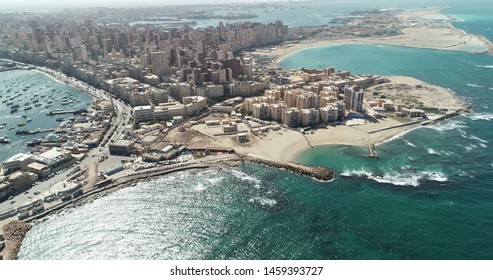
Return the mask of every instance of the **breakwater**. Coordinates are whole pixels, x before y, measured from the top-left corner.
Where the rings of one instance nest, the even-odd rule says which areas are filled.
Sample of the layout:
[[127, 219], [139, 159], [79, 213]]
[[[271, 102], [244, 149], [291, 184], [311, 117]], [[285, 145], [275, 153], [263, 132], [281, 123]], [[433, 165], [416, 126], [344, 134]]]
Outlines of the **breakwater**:
[[10, 260], [15, 259], [20, 248], [23, 239], [28, 231], [29, 231], [30, 227], [27, 223], [18, 221], [12, 221], [2, 227], [3, 236], [5, 240], [5, 245], [2, 249], [0, 253], [0, 259]]
[[250, 156], [240, 155], [239, 154], [240, 160], [259, 164], [263, 164], [271, 167], [280, 168], [299, 174], [312, 177], [319, 180], [324, 181], [328, 181], [332, 180], [335, 176], [335, 171], [325, 167], [313, 166], [309, 166], [298, 163], [290, 162], [283, 162], [273, 161], [265, 159]]

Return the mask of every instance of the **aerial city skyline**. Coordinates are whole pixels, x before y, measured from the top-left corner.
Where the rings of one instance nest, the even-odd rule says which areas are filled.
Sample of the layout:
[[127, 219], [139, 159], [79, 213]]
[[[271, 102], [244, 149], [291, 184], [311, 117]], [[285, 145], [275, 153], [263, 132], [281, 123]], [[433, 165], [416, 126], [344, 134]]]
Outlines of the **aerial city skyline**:
[[[60, 9], [39, 12], [31, 1], [7, 2], [5, 7], [34, 8], [29, 12], [0, 12], [0, 218], [2, 259], [396, 259], [490, 259], [489, 219], [486, 214], [492, 202], [477, 200], [478, 193], [488, 193], [489, 172], [492, 167], [490, 133], [482, 128], [492, 120], [491, 79], [493, 45], [488, 8], [475, 10], [456, 1], [428, 8], [423, 3], [405, 2], [387, 7], [368, 0], [357, 4], [308, 1], [266, 2], [252, 1], [236, 5], [143, 1], [139, 7], [121, 7], [110, 1], [103, 3], [105, 7], [92, 7], [98, 2], [84, 1], [85, 9], [64, 9], [58, 1], [44, 2], [46, 9], [58, 5]], [[464, 249], [451, 244], [469, 244]]]

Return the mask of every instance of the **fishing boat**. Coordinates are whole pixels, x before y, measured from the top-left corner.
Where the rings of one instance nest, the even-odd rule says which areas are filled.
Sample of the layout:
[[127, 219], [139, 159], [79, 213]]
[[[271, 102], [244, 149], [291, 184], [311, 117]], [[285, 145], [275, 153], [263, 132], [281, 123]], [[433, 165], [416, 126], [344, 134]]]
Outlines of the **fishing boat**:
[[6, 144], [10, 143], [10, 140], [5, 136], [1, 137], [0, 138], [0, 143], [2, 144]]
[[24, 121], [20, 122], [18, 124], [19, 127], [26, 125], [26, 122]]
[[29, 118], [25, 121], [27, 122], [31, 122], [32, 120], [32, 118]]
[[44, 140], [41, 138], [37, 138], [33, 139], [33, 140], [26, 143], [27, 146], [32, 146], [30, 147], [38, 145]]

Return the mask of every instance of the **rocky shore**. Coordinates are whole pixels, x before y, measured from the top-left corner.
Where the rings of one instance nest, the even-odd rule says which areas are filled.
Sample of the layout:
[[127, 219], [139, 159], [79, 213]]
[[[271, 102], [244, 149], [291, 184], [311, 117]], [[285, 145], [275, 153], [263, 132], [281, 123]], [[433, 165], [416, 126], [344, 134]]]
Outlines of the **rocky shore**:
[[254, 157], [248, 156], [240, 156], [241, 160], [253, 163], [262, 164], [272, 167], [284, 169], [292, 172], [306, 176], [309, 176], [322, 181], [328, 181], [332, 180], [335, 176], [335, 171], [324, 167], [319, 167], [307, 166], [299, 163], [289, 162], [283, 162], [273, 161], [261, 158]]
[[22, 242], [26, 234], [30, 230], [30, 225], [24, 222], [18, 221], [12, 221], [2, 227], [3, 233], [3, 238], [6, 240], [1, 243], [5, 245], [2, 251], [1, 249], [0, 255], [0, 259], [5, 260], [11, 260], [16, 259], [19, 250]]

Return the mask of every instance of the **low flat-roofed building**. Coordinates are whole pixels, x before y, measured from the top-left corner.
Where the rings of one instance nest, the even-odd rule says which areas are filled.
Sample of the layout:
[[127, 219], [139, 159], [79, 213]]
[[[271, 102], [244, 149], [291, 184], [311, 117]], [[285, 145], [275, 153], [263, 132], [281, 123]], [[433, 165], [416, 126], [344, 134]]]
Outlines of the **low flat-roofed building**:
[[135, 120], [138, 121], [146, 121], [153, 120], [154, 118], [154, 112], [151, 106], [149, 105], [147, 106], [138, 106], [133, 109], [133, 115]]
[[75, 160], [70, 152], [64, 149], [56, 148], [47, 151], [41, 154], [34, 157], [34, 160], [37, 162], [47, 166], [53, 171], [51, 172], [56, 172], [60, 170], [68, 167], [74, 164]]
[[111, 155], [121, 155], [128, 156], [131, 154], [135, 144], [135, 142], [130, 140], [118, 140], [109, 145], [109, 151]]
[[216, 126], [221, 125], [221, 122], [218, 120], [207, 120], [209, 121], [205, 121], [206, 126]]
[[10, 184], [13, 191], [23, 188], [30, 185], [35, 181], [36, 181], [38, 177], [37, 174], [30, 172], [21, 171], [17, 171], [8, 176], [8, 180]]
[[249, 141], [248, 136], [246, 133], [238, 133], [237, 136], [237, 138], [240, 143], [247, 142]]
[[10, 174], [18, 170], [21, 170], [26, 171], [27, 167], [30, 163], [34, 162], [32, 155], [21, 153], [19, 153], [11, 157], [2, 163], [3, 168], [5, 172], [5, 174]]
[[406, 108], [402, 108], [402, 110], [401, 111], [404, 116], [408, 116], [411, 118], [421, 118], [426, 116], [425, 111], [421, 110], [422, 109], [418, 109], [412, 108], [413, 109]]
[[226, 133], [230, 133], [237, 132], [238, 130], [237, 124], [235, 123], [231, 123], [223, 125], [223, 132]]
[[0, 183], [0, 200], [1, 200], [7, 197], [10, 193], [10, 184], [6, 183]]
[[43, 164], [36, 162], [29, 164], [27, 168], [28, 170], [29, 171], [38, 174], [38, 175], [40, 178], [44, 178], [48, 176], [51, 172], [50, 168], [47, 166]]

